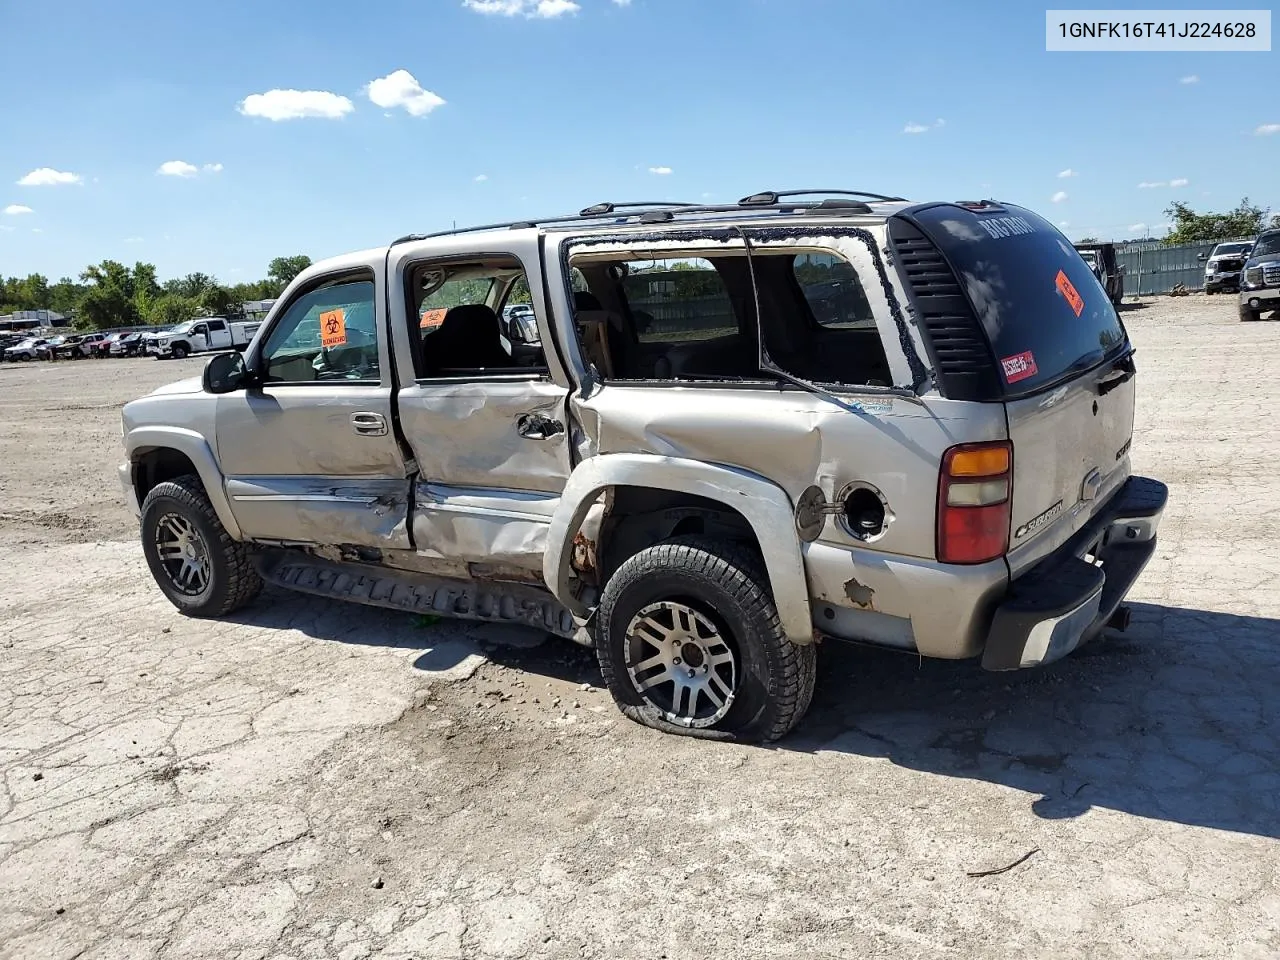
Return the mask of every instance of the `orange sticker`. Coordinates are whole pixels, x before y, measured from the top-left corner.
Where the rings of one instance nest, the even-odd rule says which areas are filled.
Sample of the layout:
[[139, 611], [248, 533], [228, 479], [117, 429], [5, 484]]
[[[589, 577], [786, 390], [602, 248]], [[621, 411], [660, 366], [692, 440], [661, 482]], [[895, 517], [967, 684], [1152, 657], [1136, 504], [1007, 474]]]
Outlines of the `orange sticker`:
[[433, 328], [439, 326], [443, 321], [447, 313], [447, 309], [433, 309], [425, 311], [421, 316], [420, 328], [425, 329]]
[[1077, 318], [1081, 315], [1085, 303], [1063, 270], [1059, 270], [1056, 277], [1056, 285], [1058, 292], [1067, 300]]
[[345, 312], [342, 308], [338, 308], [320, 313], [319, 318], [322, 347], [327, 348], [341, 346], [346, 343]]

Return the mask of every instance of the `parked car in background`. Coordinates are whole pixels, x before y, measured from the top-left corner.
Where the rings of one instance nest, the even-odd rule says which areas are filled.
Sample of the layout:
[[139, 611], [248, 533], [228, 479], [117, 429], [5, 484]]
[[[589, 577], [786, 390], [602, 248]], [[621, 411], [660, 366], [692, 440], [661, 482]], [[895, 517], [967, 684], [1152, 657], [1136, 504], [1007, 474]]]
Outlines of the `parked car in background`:
[[137, 356], [142, 352], [145, 333], [139, 332], [116, 334], [116, 338], [109, 343], [109, 355], [115, 357], [130, 357]]
[[[161, 592], [186, 615], [222, 617], [250, 602], [264, 584], [429, 614], [526, 624], [594, 647], [605, 683], [625, 716], [665, 731], [760, 742], [787, 734], [811, 703], [820, 639], [869, 642], [923, 657], [981, 660], [992, 671], [1038, 667], [1066, 656], [1109, 626], [1125, 627], [1124, 597], [1154, 551], [1167, 488], [1131, 472], [1137, 370], [1133, 346], [1105, 288], [1052, 224], [1028, 210], [994, 202], [916, 203], [874, 194], [813, 198], [767, 191], [731, 205], [627, 210], [603, 203], [572, 217], [415, 237], [312, 265], [294, 279], [248, 351], [211, 357], [202, 377], [164, 387], [124, 407], [122, 489], [141, 520], [140, 545]], [[539, 349], [527, 367], [503, 343], [501, 310], [512, 289], [532, 288]], [[802, 281], [821, 272], [847, 289], [816, 291], [816, 309]]]
[[1262, 312], [1280, 310], [1280, 229], [1267, 230], [1257, 238], [1243, 267], [1240, 286], [1239, 316], [1242, 321], [1254, 321], [1259, 319]]
[[60, 335], [48, 339], [40, 346], [36, 348], [36, 358], [42, 360], [49, 360], [52, 354], [52, 351], [63, 344], [67, 338]]
[[1124, 268], [1119, 264], [1114, 244], [1110, 243], [1075, 244], [1077, 250], [1106, 292], [1113, 305], [1118, 306], [1122, 303], [1124, 292]]
[[17, 344], [5, 349], [3, 358], [7, 361], [30, 361], [38, 358], [38, 351], [48, 343], [47, 338], [27, 338], [22, 340]]
[[248, 346], [257, 330], [261, 325], [261, 321], [233, 321], [223, 317], [204, 317], [182, 323], [152, 337], [147, 343], [147, 352], [159, 358], [169, 358], [182, 359], [192, 354], [228, 349], [243, 350]]
[[1235, 292], [1239, 289], [1241, 273], [1254, 245], [1253, 241], [1221, 242], [1207, 255], [1202, 254], [1200, 258], [1205, 261], [1204, 292], [1210, 294], [1221, 292]]
[[83, 359], [92, 357], [96, 355], [96, 348], [108, 339], [109, 333], [95, 332], [70, 336], [54, 349], [53, 359]]

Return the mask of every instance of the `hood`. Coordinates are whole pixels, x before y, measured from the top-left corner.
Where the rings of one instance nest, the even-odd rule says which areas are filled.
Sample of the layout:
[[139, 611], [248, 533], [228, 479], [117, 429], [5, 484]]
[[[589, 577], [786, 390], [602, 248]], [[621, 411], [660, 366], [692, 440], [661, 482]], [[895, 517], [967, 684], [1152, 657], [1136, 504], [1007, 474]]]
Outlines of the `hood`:
[[193, 377], [162, 386], [152, 391], [148, 396], [186, 394], [201, 393], [203, 389], [202, 377]]
[[1280, 251], [1260, 256], [1251, 256], [1246, 263], [1246, 268], [1251, 267], [1260, 266], [1265, 263], [1272, 263], [1280, 261]]

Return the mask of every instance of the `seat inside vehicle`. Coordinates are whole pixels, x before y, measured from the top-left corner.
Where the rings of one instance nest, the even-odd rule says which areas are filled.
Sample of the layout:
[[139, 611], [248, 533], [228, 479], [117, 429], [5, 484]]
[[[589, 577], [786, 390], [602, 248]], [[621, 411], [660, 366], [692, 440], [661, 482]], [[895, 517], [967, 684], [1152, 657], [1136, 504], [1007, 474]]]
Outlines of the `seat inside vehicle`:
[[427, 375], [437, 375], [449, 370], [504, 368], [514, 366], [512, 358], [503, 347], [498, 316], [491, 307], [483, 303], [456, 306], [449, 309], [439, 327], [422, 338], [424, 365]]

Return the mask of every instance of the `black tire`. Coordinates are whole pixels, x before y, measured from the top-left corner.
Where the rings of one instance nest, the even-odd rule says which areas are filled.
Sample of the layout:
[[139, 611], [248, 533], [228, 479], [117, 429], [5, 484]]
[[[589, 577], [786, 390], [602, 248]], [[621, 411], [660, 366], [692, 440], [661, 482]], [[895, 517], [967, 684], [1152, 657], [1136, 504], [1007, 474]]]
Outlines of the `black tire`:
[[[187, 475], [155, 485], [148, 493], [141, 508], [141, 540], [147, 563], [160, 589], [179, 611], [189, 616], [206, 618], [225, 616], [250, 603], [262, 589], [262, 582], [252, 565], [247, 547], [231, 538], [221, 523], [197, 476]], [[174, 523], [173, 516], [185, 521], [198, 534], [202, 554], [208, 561], [206, 580], [201, 589], [184, 588], [166, 564], [175, 562], [161, 557], [158, 534], [167, 532], [168, 526], [161, 530], [161, 523]]]
[[[810, 706], [816, 678], [816, 645], [795, 645], [784, 636], [761, 559], [753, 552], [736, 544], [698, 536], [682, 536], [648, 548], [627, 559], [610, 578], [603, 591], [596, 626], [596, 650], [603, 678], [620, 710], [630, 719], [661, 731], [711, 739], [768, 742], [784, 736], [795, 727]], [[724, 715], [699, 727], [682, 720], [641, 694], [628, 671], [628, 645], [636, 640], [627, 632], [637, 614], [665, 602], [681, 603], [707, 619], [720, 633], [725, 645], [734, 653], [736, 685]], [[681, 695], [680, 707], [688, 699], [692, 710], [699, 702], [698, 697]]]
[[182, 360], [186, 358], [190, 352], [188, 347], [185, 344], [179, 343], [172, 346], [172, 355], [174, 359]]
[[1239, 318], [1241, 322], [1259, 321], [1261, 312], [1253, 310], [1246, 305], [1239, 306]]

